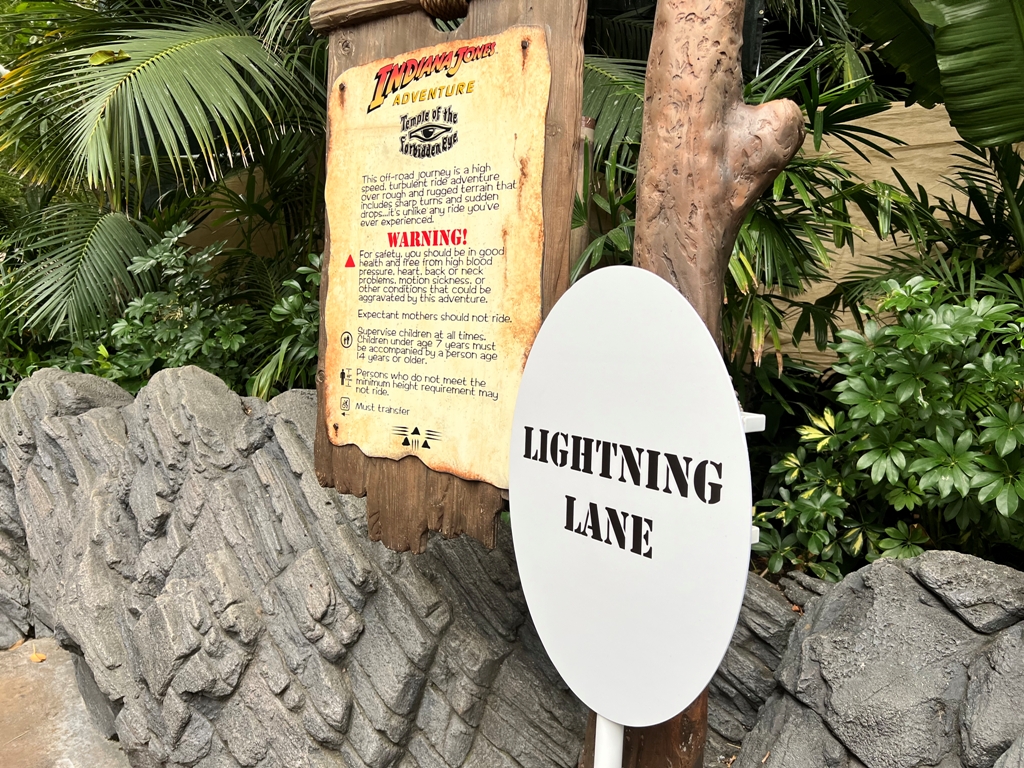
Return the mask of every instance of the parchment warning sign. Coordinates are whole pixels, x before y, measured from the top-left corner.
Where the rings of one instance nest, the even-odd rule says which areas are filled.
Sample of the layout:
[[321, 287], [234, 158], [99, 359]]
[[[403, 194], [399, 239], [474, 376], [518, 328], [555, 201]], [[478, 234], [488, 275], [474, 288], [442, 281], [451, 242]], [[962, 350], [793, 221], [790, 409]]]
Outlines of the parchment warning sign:
[[331, 95], [327, 193], [331, 254], [325, 322], [327, 338], [325, 395], [327, 432], [334, 445], [356, 445], [368, 456], [398, 459], [414, 454], [433, 469], [507, 488], [509, 439], [516, 394], [527, 355], [541, 323], [541, 273], [544, 242], [542, 201], [545, 125], [551, 75], [543, 29], [519, 26], [496, 36], [453, 42], [345, 71]]

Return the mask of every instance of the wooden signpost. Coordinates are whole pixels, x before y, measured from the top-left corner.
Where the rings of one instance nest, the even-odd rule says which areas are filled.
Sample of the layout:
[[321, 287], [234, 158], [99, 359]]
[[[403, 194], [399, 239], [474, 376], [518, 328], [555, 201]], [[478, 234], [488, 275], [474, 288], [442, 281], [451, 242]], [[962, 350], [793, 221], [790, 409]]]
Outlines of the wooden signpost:
[[[368, 499], [369, 535], [397, 551], [423, 551], [429, 530], [452, 536], [467, 533], [491, 547], [507, 484], [507, 441], [519, 378], [542, 318], [569, 284], [571, 218], [579, 154], [585, 0], [366, 0], [317, 0], [310, 9], [313, 27], [330, 33], [328, 198], [328, 239], [323, 282], [316, 467], [321, 483]], [[440, 32], [433, 19], [466, 18], [454, 33]]]

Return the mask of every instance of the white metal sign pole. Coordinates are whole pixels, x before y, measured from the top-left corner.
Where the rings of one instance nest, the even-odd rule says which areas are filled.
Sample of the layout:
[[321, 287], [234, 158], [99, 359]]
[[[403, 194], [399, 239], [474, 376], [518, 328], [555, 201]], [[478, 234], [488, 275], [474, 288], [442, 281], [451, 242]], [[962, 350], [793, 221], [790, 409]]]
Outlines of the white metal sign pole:
[[613, 722], [597, 713], [596, 718], [596, 731], [594, 753], [594, 768], [621, 768], [623, 759], [624, 731], [624, 726]]

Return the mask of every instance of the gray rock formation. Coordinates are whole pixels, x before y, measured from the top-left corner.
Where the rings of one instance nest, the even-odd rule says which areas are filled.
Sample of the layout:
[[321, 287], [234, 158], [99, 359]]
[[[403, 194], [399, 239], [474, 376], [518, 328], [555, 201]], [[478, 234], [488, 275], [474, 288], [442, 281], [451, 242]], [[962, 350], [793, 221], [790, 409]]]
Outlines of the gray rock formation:
[[763, 708], [756, 726], [745, 741], [735, 768], [771, 768], [809, 766], [888, 768], [1017, 766], [1024, 757], [1020, 739], [1024, 731], [1024, 624], [1013, 624], [1024, 615], [1024, 574], [965, 555], [933, 551], [913, 560], [901, 562], [881, 560], [851, 575], [838, 585], [819, 589], [809, 578], [783, 585], [792, 598], [808, 597], [805, 614], [795, 627], [776, 675], [782, 689]]
[[935, 594], [962, 619], [979, 632], [990, 633], [1008, 627], [1024, 618], [1024, 574], [1008, 567], [976, 559], [954, 552], [932, 552], [914, 560], [910, 566], [911, 572], [919, 582]]
[[[0, 648], [28, 634], [51, 634], [78, 654], [77, 681], [100, 728], [118, 738], [136, 768], [328, 767], [365, 768], [570, 768], [576, 765], [587, 714], [548, 662], [526, 612], [507, 528], [491, 553], [471, 540], [431, 538], [425, 555], [398, 555], [366, 539], [365, 503], [318, 487], [312, 467], [314, 394], [292, 391], [270, 402], [238, 397], [210, 374], [191, 368], [160, 372], [136, 399], [101, 379], [49, 370], [39, 372], [0, 407]], [[992, 768], [1024, 768], [1024, 574], [963, 555], [933, 551], [907, 562], [880, 561], [831, 586], [797, 573], [781, 581], [782, 592], [752, 575], [733, 642], [711, 686], [707, 766], [725, 766], [744, 744], [733, 768]]]
[[1024, 768], [1024, 735], [1015, 741], [1011, 746], [997, 761], [994, 768]]
[[366, 540], [364, 504], [318, 487], [312, 467], [314, 396], [307, 392], [289, 392], [270, 403], [239, 397], [213, 376], [192, 368], [159, 373], [135, 400], [116, 386], [91, 377], [42, 370], [0, 406], [0, 645], [30, 630], [54, 632], [62, 643], [80, 653], [89, 673], [78, 677], [97, 710], [94, 687], [112, 702], [113, 725], [133, 766], [314, 766], [440, 768], [444, 766], [570, 768], [576, 761], [587, 712], [556, 677], [529, 625], [507, 536], [493, 553], [467, 540], [434, 541], [422, 557], [396, 555]]
[[743, 744], [743, 749], [736, 765], [754, 765], [772, 768], [808, 768], [820, 766], [828, 768], [862, 768], [862, 764], [850, 755], [815, 712], [784, 693], [776, 693], [769, 701], [758, 723]]
[[[506, 528], [492, 553], [468, 539], [431, 539], [425, 555], [399, 555], [367, 540], [365, 503], [318, 486], [312, 467], [315, 397], [310, 392], [289, 392], [268, 403], [235, 395], [220, 380], [195, 368], [160, 372], [134, 399], [113, 384], [93, 377], [44, 369], [19, 387], [11, 401], [0, 403], [0, 648], [29, 633], [50, 634], [78, 654], [78, 683], [100, 727], [118, 738], [136, 768], [195, 766], [203, 768], [333, 766], [348, 768], [569, 768], [576, 765], [587, 712], [563, 684], [547, 659], [527, 616]], [[709, 766], [732, 756], [776, 686], [774, 674], [796, 615], [781, 593], [752, 575], [734, 642], [712, 687]]]
[[776, 589], [754, 574], [750, 574], [740, 618], [729, 649], [709, 689], [709, 726], [712, 730], [707, 757], [714, 759], [711, 766], [726, 761], [738, 751], [738, 747], [756, 723], [758, 711], [776, 689], [775, 672], [779, 665], [791, 629], [797, 617], [787, 599]]

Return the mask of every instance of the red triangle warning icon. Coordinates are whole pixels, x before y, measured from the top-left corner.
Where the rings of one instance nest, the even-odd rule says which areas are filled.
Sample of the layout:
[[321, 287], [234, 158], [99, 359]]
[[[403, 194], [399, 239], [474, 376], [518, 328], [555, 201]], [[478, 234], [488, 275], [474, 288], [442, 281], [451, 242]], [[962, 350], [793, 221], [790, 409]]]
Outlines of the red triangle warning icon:
[[354, 260], [352, 256], [350, 254], [345, 265], [346, 268], [354, 268], [356, 265]]

